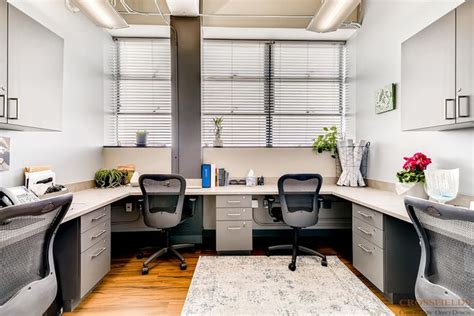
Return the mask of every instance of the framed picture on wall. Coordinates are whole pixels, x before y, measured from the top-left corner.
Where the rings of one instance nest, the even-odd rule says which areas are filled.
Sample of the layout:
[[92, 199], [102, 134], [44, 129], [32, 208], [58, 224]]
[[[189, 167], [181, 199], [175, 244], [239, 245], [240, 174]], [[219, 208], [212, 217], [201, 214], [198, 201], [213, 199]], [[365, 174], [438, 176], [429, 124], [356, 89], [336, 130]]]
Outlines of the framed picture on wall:
[[394, 110], [395, 109], [396, 101], [396, 84], [392, 83], [382, 88], [377, 90], [375, 96], [375, 110], [376, 114], [379, 114]]
[[0, 137], [0, 171], [8, 171], [10, 168], [10, 138], [8, 137]]

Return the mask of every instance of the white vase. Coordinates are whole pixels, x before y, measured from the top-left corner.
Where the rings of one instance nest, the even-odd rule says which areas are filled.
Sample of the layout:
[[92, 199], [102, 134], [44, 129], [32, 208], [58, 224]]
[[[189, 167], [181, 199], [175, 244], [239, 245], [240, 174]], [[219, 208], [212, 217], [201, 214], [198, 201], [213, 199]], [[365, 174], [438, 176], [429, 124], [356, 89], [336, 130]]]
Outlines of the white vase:
[[223, 147], [223, 141], [221, 137], [221, 136], [216, 134], [213, 142], [213, 146], [216, 147]]
[[427, 199], [428, 197], [427, 193], [425, 192], [424, 183], [419, 182], [413, 183], [399, 183], [399, 182], [395, 184], [397, 194], [403, 196], [409, 196], [416, 197], [424, 199]]

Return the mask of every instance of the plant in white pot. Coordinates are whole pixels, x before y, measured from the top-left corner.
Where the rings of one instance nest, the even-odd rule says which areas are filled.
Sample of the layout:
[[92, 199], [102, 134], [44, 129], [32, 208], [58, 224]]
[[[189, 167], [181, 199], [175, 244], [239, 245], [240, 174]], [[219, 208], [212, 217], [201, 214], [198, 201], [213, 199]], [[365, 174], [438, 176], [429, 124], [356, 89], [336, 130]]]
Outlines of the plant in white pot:
[[422, 153], [416, 153], [411, 157], [404, 157], [405, 162], [403, 166], [403, 170], [399, 171], [396, 175], [399, 181], [396, 184], [396, 190], [399, 195], [407, 195], [427, 199], [428, 195], [426, 193], [424, 188], [425, 180], [425, 176], [424, 172], [429, 164], [431, 164], [432, 160]]

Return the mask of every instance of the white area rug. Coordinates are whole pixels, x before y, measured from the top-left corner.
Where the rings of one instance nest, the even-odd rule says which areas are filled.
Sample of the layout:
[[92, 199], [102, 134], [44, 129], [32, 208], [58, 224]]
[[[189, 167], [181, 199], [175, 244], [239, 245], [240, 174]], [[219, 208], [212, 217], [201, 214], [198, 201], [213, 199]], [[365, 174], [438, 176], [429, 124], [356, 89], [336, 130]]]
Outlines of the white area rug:
[[287, 268], [291, 259], [287, 256], [204, 256], [199, 259], [187, 297], [181, 315], [394, 315], [336, 256], [327, 257], [329, 267], [322, 267], [318, 258], [314, 257], [299, 257], [297, 263], [297, 269], [294, 273]]

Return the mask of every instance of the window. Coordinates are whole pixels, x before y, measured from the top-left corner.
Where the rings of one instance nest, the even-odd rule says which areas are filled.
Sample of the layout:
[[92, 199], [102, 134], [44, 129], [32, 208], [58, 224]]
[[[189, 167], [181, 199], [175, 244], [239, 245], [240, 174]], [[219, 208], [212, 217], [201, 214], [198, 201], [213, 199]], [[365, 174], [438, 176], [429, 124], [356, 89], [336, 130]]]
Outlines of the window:
[[115, 38], [112, 68], [112, 96], [109, 108], [107, 112], [106, 133], [106, 145], [117, 146], [136, 145], [136, 130], [148, 130], [148, 144], [154, 146], [171, 146], [171, 76], [170, 45], [169, 39], [161, 39]]
[[212, 117], [220, 117], [224, 119], [222, 136], [225, 146], [253, 146], [257, 147], [286, 146], [310, 146], [315, 137], [323, 133], [323, 127], [336, 125], [342, 135], [345, 131], [346, 77], [345, 45], [341, 42], [255, 41], [206, 40], [203, 47], [202, 84], [202, 136], [204, 146], [210, 146], [214, 137]]

